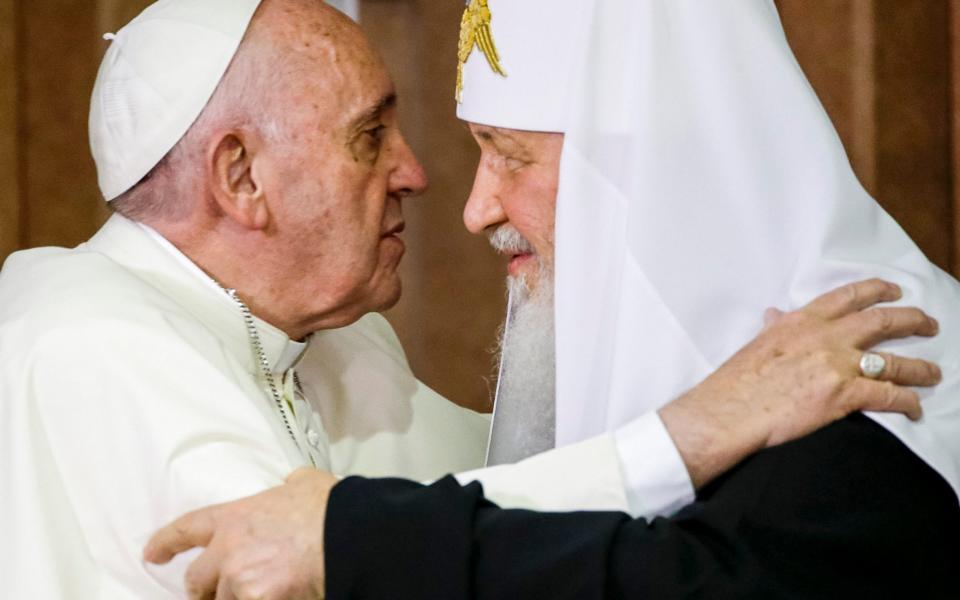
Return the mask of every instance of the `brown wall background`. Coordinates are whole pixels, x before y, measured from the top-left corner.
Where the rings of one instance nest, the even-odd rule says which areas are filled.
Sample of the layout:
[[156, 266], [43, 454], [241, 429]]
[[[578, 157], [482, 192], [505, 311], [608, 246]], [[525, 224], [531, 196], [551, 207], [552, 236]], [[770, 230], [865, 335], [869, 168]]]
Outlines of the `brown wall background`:
[[[792, 46], [839, 129], [855, 169], [867, 187], [942, 268], [960, 273], [960, 0], [777, 0]], [[503, 266], [483, 241], [464, 232], [459, 220], [478, 155], [472, 141], [453, 113], [454, 58], [462, 3], [456, 0], [361, 0], [363, 26], [394, 73], [401, 96], [401, 115], [407, 135], [431, 176], [431, 190], [408, 205], [408, 254], [403, 266], [405, 292], [401, 303], [389, 313], [406, 347], [415, 371], [430, 385], [457, 402], [477, 408], [487, 408], [495, 333], [503, 313]], [[106, 217], [85, 139], [89, 92], [105, 45], [99, 34], [117, 29], [150, 2], [143, 0], [0, 0], [0, 261], [15, 249], [44, 245], [75, 245], [91, 235]]]

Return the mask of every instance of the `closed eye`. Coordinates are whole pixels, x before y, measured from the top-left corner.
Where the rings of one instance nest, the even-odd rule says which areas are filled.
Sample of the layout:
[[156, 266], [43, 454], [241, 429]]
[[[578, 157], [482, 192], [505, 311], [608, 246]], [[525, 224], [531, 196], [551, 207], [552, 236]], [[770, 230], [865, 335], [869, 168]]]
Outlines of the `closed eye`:
[[370, 136], [374, 140], [379, 142], [381, 139], [383, 131], [387, 128], [382, 124], [377, 126], [363, 131], [363, 134]]
[[524, 160], [518, 158], [510, 157], [506, 157], [505, 160], [506, 167], [511, 171], [516, 171], [526, 166], [531, 163]]

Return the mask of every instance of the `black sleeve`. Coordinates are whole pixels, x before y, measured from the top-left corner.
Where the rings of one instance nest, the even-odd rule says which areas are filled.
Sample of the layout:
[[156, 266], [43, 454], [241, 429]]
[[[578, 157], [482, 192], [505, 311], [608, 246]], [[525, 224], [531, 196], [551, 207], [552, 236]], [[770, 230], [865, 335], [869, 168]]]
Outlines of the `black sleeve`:
[[512, 599], [835, 598], [960, 598], [960, 505], [946, 482], [883, 428], [858, 414], [796, 442], [760, 452], [703, 491], [696, 502], [671, 519], [631, 520], [623, 514], [596, 512], [556, 514], [500, 509], [484, 499], [479, 484], [460, 487], [451, 477], [427, 487], [400, 480], [347, 479], [333, 489], [328, 509], [325, 539], [328, 599]]

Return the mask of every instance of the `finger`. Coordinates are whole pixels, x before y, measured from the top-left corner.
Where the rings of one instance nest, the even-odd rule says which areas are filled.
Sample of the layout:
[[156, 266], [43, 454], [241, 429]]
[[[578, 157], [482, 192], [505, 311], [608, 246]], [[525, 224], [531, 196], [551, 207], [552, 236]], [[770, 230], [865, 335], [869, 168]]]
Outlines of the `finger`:
[[216, 521], [214, 514], [216, 507], [211, 507], [189, 513], [179, 518], [155, 533], [148, 542], [144, 550], [143, 557], [148, 562], [159, 564], [164, 564], [168, 562], [176, 555], [197, 546], [207, 547], [213, 535]]
[[221, 554], [214, 549], [208, 549], [192, 562], [185, 575], [185, 585], [189, 600], [220, 600], [219, 588], [220, 576], [220, 568], [223, 558]]
[[[234, 593], [231, 582], [229, 582], [227, 578], [220, 578], [216, 590], [215, 600], [238, 600], [238, 597]], [[239, 599], [244, 600], [245, 597], [241, 595]]]
[[843, 339], [860, 349], [867, 349], [882, 342], [916, 335], [929, 337], [937, 334], [939, 327], [937, 321], [916, 308], [885, 307], [887, 308], [874, 308], [846, 316], [837, 323], [839, 333]]
[[826, 319], [835, 319], [870, 307], [878, 303], [895, 301], [901, 298], [902, 292], [899, 286], [880, 279], [869, 279], [844, 286], [822, 295], [804, 307], [805, 311]]
[[891, 413], [900, 413], [915, 421], [922, 417], [922, 411], [919, 395], [914, 391], [908, 388], [901, 387], [891, 382], [877, 381], [864, 378], [856, 378], [849, 383], [845, 389], [846, 399], [849, 403], [850, 412], [861, 411], [869, 411]]
[[[885, 366], [883, 371], [877, 379], [881, 381], [888, 381], [901, 386], [927, 387], [939, 384], [942, 379], [942, 374], [938, 364], [919, 359], [907, 358], [886, 353], [878, 352], [885, 360]], [[859, 353], [856, 360], [859, 370], [859, 361], [863, 353]]]
[[320, 597], [314, 594], [307, 595], [296, 591], [288, 586], [276, 586], [277, 582], [284, 582], [285, 578], [292, 576], [288, 571], [280, 570], [273, 564], [266, 565], [261, 561], [250, 561], [250, 555], [237, 559], [242, 555], [232, 554], [232, 563], [229, 559], [221, 565], [219, 581], [217, 588], [216, 600], [269, 600], [282, 598], [289, 599], [309, 598], [314, 599]]

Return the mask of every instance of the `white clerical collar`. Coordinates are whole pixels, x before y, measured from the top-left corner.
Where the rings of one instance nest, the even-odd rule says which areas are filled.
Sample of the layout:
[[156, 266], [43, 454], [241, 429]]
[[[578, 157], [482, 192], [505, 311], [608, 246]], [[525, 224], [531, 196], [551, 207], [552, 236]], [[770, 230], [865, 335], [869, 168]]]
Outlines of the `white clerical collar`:
[[[273, 368], [275, 372], [284, 372], [296, 366], [309, 344], [309, 336], [305, 342], [299, 342], [291, 339], [281, 330], [261, 319], [255, 317], [260, 334], [282, 342], [274, 360]], [[221, 295], [225, 294], [224, 288], [198, 266], [167, 239], [151, 227], [142, 223], [134, 221], [133, 222], [162, 248], [166, 251], [188, 272], [201, 281], [208, 287]]]

